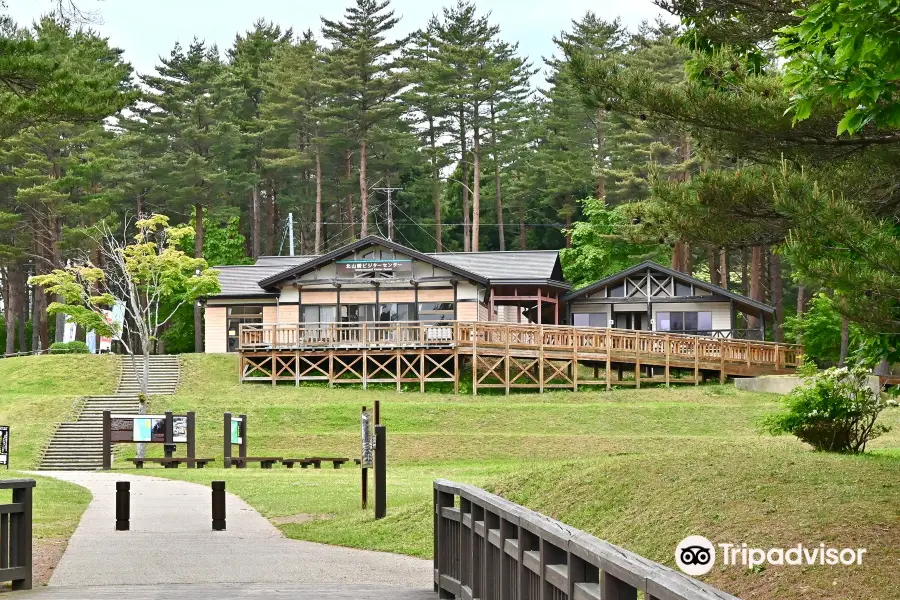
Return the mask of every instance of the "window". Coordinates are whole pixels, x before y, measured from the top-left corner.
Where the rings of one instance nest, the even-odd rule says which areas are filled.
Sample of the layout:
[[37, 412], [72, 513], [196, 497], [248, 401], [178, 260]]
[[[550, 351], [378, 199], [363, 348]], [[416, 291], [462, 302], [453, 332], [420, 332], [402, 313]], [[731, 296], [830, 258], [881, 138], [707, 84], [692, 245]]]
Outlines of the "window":
[[656, 313], [656, 329], [659, 331], [670, 331], [694, 333], [710, 332], [712, 329], [712, 313], [708, 311], [686, 311], [684, 312], [660, 312]]
[[435, 321], [442, 323], [452, 321], [454, 317], [454, 302], [438, 302], [436, 303], [419, 303], [418, 319], [422, 321]]
[[303, 323], [331, 323], [336, 321], [336, 307], [333, 305], [303, 305]]
[[248, 323], [262, 323], [263, 319], [263, 306], [229, 306], [227, 310], [227, 352], [236, 352], [239, 344], [238, 339], [241, 324]]
[[580, 327], [599, 327], [603, 328], [608, 327], [607, 314], [605, 313], [573, 313], [573, 325]]
[[608, 297], [625, 297], [625, 283], [623, 282], [608, 289]]
[[409, 303], [382, 303], [380, 307], [379, 321], [412, 321], [415, 314], [415, 304]]
[[341, 304], [341, 322], [370, 322], [375, 321], [375, 304]]
[[680, 297], [689, 297], [693, 295], [692, 290], [692, 285], [688, 284], [675, 280], [675, 296]]

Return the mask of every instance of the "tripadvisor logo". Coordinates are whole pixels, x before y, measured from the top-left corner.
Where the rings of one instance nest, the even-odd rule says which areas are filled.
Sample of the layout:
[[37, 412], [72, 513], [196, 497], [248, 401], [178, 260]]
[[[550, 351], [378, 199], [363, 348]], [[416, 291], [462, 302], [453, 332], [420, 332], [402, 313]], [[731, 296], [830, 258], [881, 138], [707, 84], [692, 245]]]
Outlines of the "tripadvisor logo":
[[715, 545], [703, 536], [692, 535], [681, 541], [676, 548], [675, 553], [676, 564], [685, 573], [692, 576], [699, 576], [708, 573], [714, 566], [717, 554], [716, 547], [720, 550], [721, 564], [728, 566], [740, 566], [751, 569], [767, 564], [772, 565], [787, 565], [791, 566], [810, 565], [834, 566], [839, 565], [860, 565], [867, 548], [842, 548], [828, 547], [823, 543], [813, 547], [807, 547], [801, 544], [788, 548], [771, 548], [767, 550], [749, 547], [745, 544], [720, 543]]

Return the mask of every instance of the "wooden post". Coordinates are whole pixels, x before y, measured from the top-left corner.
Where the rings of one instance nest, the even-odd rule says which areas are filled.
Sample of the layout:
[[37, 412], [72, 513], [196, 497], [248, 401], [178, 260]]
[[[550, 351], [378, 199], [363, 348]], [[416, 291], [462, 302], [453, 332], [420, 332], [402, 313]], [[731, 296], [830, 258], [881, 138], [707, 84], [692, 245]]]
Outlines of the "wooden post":
[[609, 391], [611, 390], [611, 346], [612, 342], [611, 335], [611, 331], [608, 327], [606, 330], [606, 365], [605, 363], [606, 371], [606, 390]]
[[[539, 286], [538, 291], [537, 315], [536, 316], [537, 324], [542, 324], [542, 292]], [[542, 346], [543, 344], [543, 338], [542, 340]]]
[[386, 428], [382, 425], [375, 425], [375, 462], [374, 466], [375, 474], [375, 519], [382, 519], [386, 514]]
[[720, 384], [724, 384], [726, 381], [725, 358], [725, 341], [724, 339], [719, 342], [720, 354]]
[[[368, 468], [361, 462], [361, 506], [363, 510], [367, 510], [368, 498]], [[366, 412], [367, 408], [366, 406], [362, 406], [362, 413]], [[361, 454], [361, 459], [364, 458]]]
[[425, 393], [425, 349], [420, 347], [419, 354], [419, 369], [420, 389], [420, 393]]
[[173, 453], [171, 448], [174, 443], [174, 417], [172, 411], [166, 411], [164, 414], [165, 418], [164, 425], [164, 456], [167, 458], [172, 458]]
[[505, 394], [509, 395], [510, 393], [510, 336], [509, 325], [507, 323], [504, 328], [505, 342], [505, 355], [504, 359], [505, 371]]
[[[273, 386], [277, 385], [278, 358], [277, 357], [276, 350], [273, 349], [271, 352], [271, 381]], [[277, 326], [273, 326], [273, 340], [277, 345]]]
[[473, 395], [477, 396], [478, 377], [477, 374], [478, 361], [477, 348], [477, 325], [473, 324], [471, 327], [472, 353], [472, 385]]
[[225, 487], [225, 481], [213, 481], [211, 485], [212, 491], [211, 497], [212, 501], [212, 531], [226, 531], [226, 510]]
[[693, 342], [694, 364], [694, 380], [695, 386], [699, 385], [699, 366], [700, 344], [699, 339], [694, 339]]
[[374, 413], [375, 425], [381, 425], [381, 400], [375, 400], [374, 407]]
[[572, 375], [573, 391], [578, 392], [578, 368], [579, 364], [578, 359], [578, 342], [579, 336], [576, 330], [572, 329], [570, 333], [572, 341], [573, 350], [572, 369], [573, 377]]
[[[187, 425], [187, 456], [190, 460], [196, 458], [195, 417], [195, 411], [189, 411], [186, 413]], [[188, 461], [187, 467], [190, 469], [196, 468], [196, 463]]]
[[665, 368], [665, 373], [666, 387], [670, 387], [670, 361], [671, 345], [670, 338], [669, 334], [665, 334], [666, 359]]
[[[20, 567], [23, 571], [21, 577], [11, 581], [11, 589], [15, 591], [32, 589], [33, 568], [32, 547], [33, 523], [33, 488], [35, 484], [34, 480], [19, 480], [20, 485], [12, 489], [11, 499], [13, 504], [21, 505], [22, 510], [18, 517], [12, 525], [10, 533], [12, 539], [9, 548], [12, 560], [6, 565], [10, 567]], [[5, 519], [13, 515], [2, 515]]]
[[[543, 326], [539, 324], [538, 329], [539, 340], [538, 359], [539, 383], [539, 393], [544, 393], [544, 345]], [[540, 299], [538, 305], [540, 308]]]
[[[401, 366], [402, 362], [401, 357], [401, 350], [397, 349], [394, 353], [395, 364], [396, 380], [396, 391], [399, 393], [401, 390], [401, 383], [402, 373]], [[399, 333], [399, 324], [398, 326], [398, 335]]]
[[128, 531], [130, 528], [130, 483], [127, 481], [116, 481], [116, 508], [115, 531]]
[[[241, 419], [241, 421], [239, 429], [241, 433], [241, 443], [239, 447], [239, 458], [246, 458], [248, 446], [248, 422], [246, 414], [239, 415]], [[238, 468], [247, 468], [247, 462], [242, 460]]]
[[640, 389], [640, 347], [640, 343], [639, 332], [635, 331], [635, 340], [634, 344], [635, 356], [635, 368], [634, 372], [635, 376], [635, 381], [636, 389]]
[[111, 413], [108, 409], [103, 411], [102, 424], [103, 429], [102, 436], [102, 470], [111, 470], [111, 464]]
[[231, 426], [232, 414], [229, 412], [224, 412], [224, 431], [223, 462], [224, 468], [231, 468], [231, 458], [232, 454], [231, 439]]
[[454, 374], [454, 394], [457, 395], [459, 394], [459, 381], [460, 377], [459, 360], [458, 348], [455, 346], [453, 350]]
[[367, 389], [368, 379], [368, 356], [367, 351], [364, 346], [364, 348], [362, 351], [362, 387], [364, 390]]

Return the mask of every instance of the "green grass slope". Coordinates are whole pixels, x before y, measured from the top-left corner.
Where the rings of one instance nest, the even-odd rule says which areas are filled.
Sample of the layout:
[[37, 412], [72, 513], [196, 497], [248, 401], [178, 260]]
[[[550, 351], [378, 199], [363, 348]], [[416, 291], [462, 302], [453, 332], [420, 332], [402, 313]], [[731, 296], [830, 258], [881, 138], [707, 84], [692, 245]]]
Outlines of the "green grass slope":
[[882, 418], [894, 430], [874, 443], [872, 456], [852, 457], [815, 453], [791, 437], [759, 435], [759, 420], [779, 407], [779, 396], [739, 392], [732, 386], [717, 385], [578, 393], [516, 394], [509, 397], [406, 393], [383, 389], [276, 386], [238, 383], [235, 356], [184, 356], [181, 388], [176, 396], [154, 398], [152, 410], [197, 411], [199, 453], [221, 461], [222, 412], [248, 413], [250, 455], [295, 456], [322, 454], [359, 455], [358, 410], [380, 398], [388, 436], [388, 517], [376, 523], [359, 505], [359, 469], [336, 470], [155, 470], [151, 473], [204, 483], [225, 478], [229, 490], [244, 498], [293, 538], [430, 557], [431, 553], [431, 481], [441, 477], [479, 485], [671, 566], [675, 544], [690, 533], [760, 547], [822, 543], [870, 548], [862, 567], [782, 567], [747, 572], [737, 568], [717, 569], [705, 579], [743, 598], [890, 599], [900, 548], [900, 410], [891, 409]]
[[11, 466], [18, 469], [28, 469], [36, 467], [41, 448], [53, 433], [56, 423], [73, 418], [77, 400], [82, 396], [112, 393], [116, 388], [119, 368], [118, 357], [86, 355], [41, 356], [8, 358], [0, 360], [0, 424], [11, 426]]

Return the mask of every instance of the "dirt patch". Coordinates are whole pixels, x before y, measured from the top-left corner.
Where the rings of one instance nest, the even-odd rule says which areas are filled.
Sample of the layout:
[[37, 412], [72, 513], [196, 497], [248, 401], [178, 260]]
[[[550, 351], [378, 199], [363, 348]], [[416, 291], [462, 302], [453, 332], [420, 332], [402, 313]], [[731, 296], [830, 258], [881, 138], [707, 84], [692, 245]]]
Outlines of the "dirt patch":
[[333, 518], [333, 515], [325, 514], [314, 514], [298, 513], [300, 514], [278, 517], [274, 517], [269, 520], [275, 525], [298, 524], [321, 520], [327, 520]]
[[55, 568], [67, 547], [68, 539], [64, 538], [33, 539], [33, 587], [39, 587], [47, 584]]

